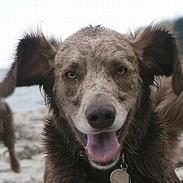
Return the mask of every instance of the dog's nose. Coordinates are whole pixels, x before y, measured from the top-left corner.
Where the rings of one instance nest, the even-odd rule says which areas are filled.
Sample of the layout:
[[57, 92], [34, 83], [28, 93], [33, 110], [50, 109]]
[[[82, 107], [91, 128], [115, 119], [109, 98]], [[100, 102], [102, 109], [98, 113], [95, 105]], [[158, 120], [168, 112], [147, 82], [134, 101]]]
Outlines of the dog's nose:
[[89, 106], [86, 111], [86, 115], [88, 122], [92, 127], [98, 129], [102, 129], [111, 126], [114, 122], [116, 113], [115, 108], [111, 105], [91, 105], [93, 106]]

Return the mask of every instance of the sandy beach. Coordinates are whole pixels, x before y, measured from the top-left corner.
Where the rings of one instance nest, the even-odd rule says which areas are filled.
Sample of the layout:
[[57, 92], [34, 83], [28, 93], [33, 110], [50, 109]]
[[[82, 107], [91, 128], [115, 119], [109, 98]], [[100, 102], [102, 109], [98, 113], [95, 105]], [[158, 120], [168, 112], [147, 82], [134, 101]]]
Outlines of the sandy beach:
[[[36, 111], [20, 113], [14, 113], [14, 123], [16, 134], [16, 150], [17, 156], [20, 162], [21, 168], [21, 172], [17, 174], [12, 172], [10, 168], [9, 159], [9, 155], [6, 147], [0, 142], [0, 183], [43, 183], [44, 158], [42, 138], [43, 120], [47, 111], [46, 109], [42, 109]], [[183, 167], [180, 166], [180, 168], [176, 169], [179, 176], [183, 181]], [[180, 157], [180, 163], [183, 162], [183, 157]]]

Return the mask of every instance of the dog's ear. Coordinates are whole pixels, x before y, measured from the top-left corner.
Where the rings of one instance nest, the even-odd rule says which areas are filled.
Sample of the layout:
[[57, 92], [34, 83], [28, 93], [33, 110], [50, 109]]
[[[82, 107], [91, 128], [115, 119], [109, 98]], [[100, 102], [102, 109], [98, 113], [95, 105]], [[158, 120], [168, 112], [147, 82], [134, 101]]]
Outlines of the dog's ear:
[[53, 68], [54, 58], [57, 52], [57, 48], [58, 46], [57, 42], [53, 39], [47, 40], [45, 36], [41, 33], [36, 33], [38, 34], [26, 34], [23, 39], [21, 39], [17, 47], [15, 64], [17, 64], [17, 79], [16, 86], [24, 86], [37, 85], [41, 85], [45, 83], [49, 75]]
[[178, 54], [178, 58], [176, 62], [175, 63], [172, 79], [172, 84], [174, 92], [178, 95], [183, 91], [183, 17], [182, 17], [178, 19], [174, 22], [174, 31], [176, 36], [177, 42]]
[[159, 26], [155, 26], [155, 27], [150, 26], [145, 29], [146, 30], [140, 31], [137, 36], [136, 34], [134, 41], [133, 42], [134, 49], [136, 53], [139, 60], [140, 73], [144, 81], [148, 84], [152, 84], [155, 76], [159, 76], [163, 75], [167, 76], [171, 75], [173, 71], [173, 67], [176, 60], [176, 46], [174, 37], [168, 31], [163, 28]]
[[[15, 60], [12, 66], [4, 80], [0, 85], [0, 96], [6, 96], [9, 91], [9, 95], [13, 90], [13, 85], [16, 86], [22, 86], [39, 85], [43, 85], [48, 81], [52, 74], [53, 70], [53, 65], [55, 56], [57, 52], [59, 46], [59, 42], [58, 42], [52, 38], [50, 39], [46, 39], [46, 37], [41, 33], [36, 33], [38, 34], [29, 33], [31, 34], [26, 34], [19, 42], [16, 51]], [[6, 91], [5, 93], [5, 89], [6, 87]]]

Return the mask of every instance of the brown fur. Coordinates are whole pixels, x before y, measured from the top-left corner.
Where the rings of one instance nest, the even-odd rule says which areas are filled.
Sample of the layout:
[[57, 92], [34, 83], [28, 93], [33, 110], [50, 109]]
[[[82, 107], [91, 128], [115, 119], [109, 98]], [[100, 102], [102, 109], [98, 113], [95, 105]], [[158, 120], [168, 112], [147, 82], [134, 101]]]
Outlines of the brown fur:
[[10, 160], [11, 168], [14, 172], [18, 173], [20, 168], [19, 165], [19, 163], [16, 157], [15, 150], [15, 137], [13, 123], [13, 118], [12, 113], [7, 103], [0, 99], [0, 141], [4, 141], [3, 142], [8, 149], [9, 150]]
[[177, 42], [178, 54], [176, 62], [174, 64], [173, 74], [172, 77], [167, 77], [169, 78], [162, 77], [159, 81], [159, 88], [157, 91], [156, 89], [152, 90], [153, 98], [156, 107], [156, 111], [160, 114], [162, 122], [163, 121], [165, 121], [167, 128], [169, 139], [169, 144], [171, 159], [176, 162], [180, 154], [179, 155], [180, 152], [178, 144], [178, 140], [180, 136], [183, 132], [183, 83], [182, 85], [183, 77], [183, 56], [182, 35], [182, 18], [175, 20], [174, 25], [173, 27], [173, 23], [167, 27], [176, 34]]
[[[169, 21], [161, 22], [162, 26], [167, 28], [172, 34], [175, 34], [177, 47], [178, 51], [178, 55], [176, 60], [174, 64], [173, 75], [170, 77], [163, 77], [159, 78], [156, 80], [158, 87], [153, 87], [152, 90], [152, 99], [155, 105], [156, 110], [160, 115], [161, 119], [166, 125], [167, 130], [168, 134], [168, 141], [170, 152], [170, 156], [173, 162], [177, 163], [177, 161], [180, 155], [179, 143], [179, 140], [178, 140], [180, 136], [183, 132], [183, 83], [182, 85], [183, 77], [183, 44], [182, 34], [183, 36], [182, 25], [183, 20], [182, 17], [179, 18], [173, 21]], [[145, 29], [143, 28], [142, 28], [137, 31], [142, 31]]]
[[172, 88], [171, 81], [172, 83], [172, 77], [164, 78], [163, 76], [160, 81], [160, 86], [158, 90], [154, 93], [153, 94], [153, 100], [156, 106], [156, 110], [159, 111], [161, 118], [162, 116], [167, 123], [168, 131], [171, 133], [177, 133], [179, 136], [183, 131], [183, 94], [182, 92], [177, 96], [174, 92]]
[[[44, 183], [110, 183], [109, 175], [114, 169], [119, 168], [122, 161], [122, 154], [124, 155], [128, 168], [128, 172], [131, 178], [131, 183], [178, 183], [179, 181], [174, 171], [169, 157], [167, 125], [164, 121], [160, 121], [159, 116], [155, 111], [150, 98], [150, 86], [154, 84], [154, 77], [163, 75], [167, 76], [171, 75], [176, 61], [176, 52], [175, 41], [171, 34], [160, 27], [149, 27], [135, 37], [128, 37], [106, 28], [98, 26], [84, 28], [71, 36], [62, 43], [57, 42], [52, 39], [47, 39], [41, 34], [27, 34], [20, 41], [17, 48], [17, 56], [14, 65], [18, 65], [16, 86], [42, 85], [45, 91], [48, 103], [50, 108], [51, 116], [45, 123], [44, 131], [46, 159], [44, 179]], [[120, 157], [113, 166], [105, 170], [101, 170], [92, 165], [90, 158], [85, 149], [85, 144], [82, 133], [92, 133], [97, 132], [87, 122], [85, 114], [86, 108], [91, 105], [100, 103], [102, 105], [107, 103], [114, 106], [116, 110], [116, 116], [115, 121], [110, 130], [120, 130], [118, 139], [120, 143]], [[121, 67], [125, 70], [122, 75], [118, 72]], [[100, 129], [102, 133], [109, 129]]]
[[174, 92], [172, 88], [172, 77], [164, 78], [163, 76], [160, 81], [160, 85], [159, 89], [154, 88], [152, 91], [152, 96], [156, 107], [156, 111], [160, 114], [162, 122], [166, 123], [168, 135], [169, 137], [169, 147], [171, 151], [170, 156], [172, 160], [176, 162], [179, 155], [178, 144], [178, 139], [182, 133], [183, 131], [183, 92], [182, 92], [177, 96]]
[[18, 173], [20, 170], [20, 166], [16, 156], [15, 149], [15, 138], [13, 122], [13, 115], [11, 110], [7, 103], [4, 100], [3, 102], [3, 98], [5, 98], [11, 95], [13, 92], [16, 86], [16, 73], [17, 69], [15, 64], [7, 75], [5, 79], [0, 84], [0, 139], [8, 149], [10, 157], [10, 160], [11, 168], [14, 172]]

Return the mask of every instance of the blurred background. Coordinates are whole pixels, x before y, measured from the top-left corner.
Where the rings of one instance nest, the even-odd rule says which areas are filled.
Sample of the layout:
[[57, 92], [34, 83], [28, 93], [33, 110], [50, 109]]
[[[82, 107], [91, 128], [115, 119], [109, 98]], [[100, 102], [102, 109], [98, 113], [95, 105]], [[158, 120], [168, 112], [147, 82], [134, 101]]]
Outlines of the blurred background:
[[[0, 81], [2, 80], [11, 64], [13, 61], [15, 50], [18, 40], [22, 37], [25, 32], [36, 31], [38, 28], [42, 30], [45, 35], [53, 35], [57, 38], [65, 39], [71, 34], [83, 27], [90, 25], [101, 25], [115, 30], [122, 33], [132, 32], [138, 28], [151, 24], [153, 22], [155, 23], [163, 21], [172, 21], [177, 18], [183, 16], [183, 0], [5, 0], [0, 0]], [[14, 113], [15, 128], [17, 141], [16, 146], [16, 151], [21, 164], [21, 173], [17, 174], [13, 173], [10, 169], [7, 149], [0, 143], [0, 182], [5, 183], [38, 183], [42, 182], [43, 167], [42, 142], [41, 137], [43, 121], [43, 117], [46, 111], [43, 99], [37, 86], [26, 88], [17, 88], [13, 95], [7, 98], [6, 100]]]
[[[183, 15], [183, 1], [179, 0], [104, 0], [25, 0], [5, 0], [7, 1], [0, 0], [0, 81], [13, 61], [15, 49], [18, 41], [23, 35], [25, 32], [34, 31], [38, 28], [42, 30], [45, 35], [53, 35], [57, 38], [61, 38], [63, 40], [81, 28], [90, 25], [101, 25], [115, 30], [124, 33], [128, 32], [129, 30], [133, 32], [136, 28], [147, 25], [153, 22], [158, 22], [162, 20], [172, 20]], [[13, 110], [18, 112], [36, 109], [43, 106], [44, 103], [40, 94], [37, 90], [38, 87], [30, 87], [32, 88], [25, 91], [21, 88], [16, 90], [15, 94], [11, 97], [7, 99], [13, 109]], [[17, 98], [19, 98], [19, 102], [17, 102]], [[24, 104], [22, 107], [22, 100]]]

